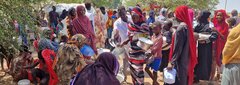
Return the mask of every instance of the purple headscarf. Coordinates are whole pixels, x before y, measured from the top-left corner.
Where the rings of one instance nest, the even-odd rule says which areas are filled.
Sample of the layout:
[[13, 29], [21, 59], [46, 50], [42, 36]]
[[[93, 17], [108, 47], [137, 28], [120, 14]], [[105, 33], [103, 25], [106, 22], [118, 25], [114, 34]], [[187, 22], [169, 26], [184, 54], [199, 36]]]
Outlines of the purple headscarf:
[[119, 68], [119, 64], [116, 58], [112, 53], [106, 52], [101, 54], [100, 54], [98, 58], [95, 62], [96, 63], [87, 66], [80, 72], [77, 75], [74, 79], [71, 85], [103, 85], [120, 85], [120, 83], [116, 77], [116, 75], [118, 72]]

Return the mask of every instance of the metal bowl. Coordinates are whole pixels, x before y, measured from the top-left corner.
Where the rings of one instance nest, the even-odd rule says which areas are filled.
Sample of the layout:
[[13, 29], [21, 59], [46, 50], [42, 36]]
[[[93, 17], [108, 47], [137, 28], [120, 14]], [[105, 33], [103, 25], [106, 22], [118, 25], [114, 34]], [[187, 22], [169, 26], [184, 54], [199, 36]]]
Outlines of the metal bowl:
[[211, 34], [199, 33], [199, 39], [197, 40], [205, 40], [210, 39], [208, 38], [212, 35]]
[[142, 37], [140, 37], [137, 43], [137, 46], [141, 47], [143, 50], [147, 50], [153, 45], [153, 41], [152, 41], [149, 39]]

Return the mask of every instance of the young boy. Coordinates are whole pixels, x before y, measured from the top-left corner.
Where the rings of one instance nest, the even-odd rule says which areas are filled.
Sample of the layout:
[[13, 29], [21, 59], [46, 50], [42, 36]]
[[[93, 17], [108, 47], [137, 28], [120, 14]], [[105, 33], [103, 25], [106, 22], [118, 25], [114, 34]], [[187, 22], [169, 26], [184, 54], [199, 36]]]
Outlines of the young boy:
[[62, 31], [64, 27], [64, 26], [62, 22], [62, 19], [60, 17], [58, 20], [58, 23], [54, 31], [54, 32], [58, 38], [60, 31]]
[[[154, 60], [146, 66], [145, 70], [152, 79], [153, 81], [153, 85], [159, 85], [159, 83], [157, 81], [157, 71], [159, 70], [161, 62], [162, 56], [162, 47], [163, 39], [161, 33], [161, 23], [158, 21], [157, 21], [153, 23], [153, 30], [152, 28], [154, 35], [153, 33], [152, 40], [154, 42], [153, 46], [148, 50], [151, 52], [152, 57]], [[154, 70], [153, 71], [152, 73], [150, 72], [150, 68]]]

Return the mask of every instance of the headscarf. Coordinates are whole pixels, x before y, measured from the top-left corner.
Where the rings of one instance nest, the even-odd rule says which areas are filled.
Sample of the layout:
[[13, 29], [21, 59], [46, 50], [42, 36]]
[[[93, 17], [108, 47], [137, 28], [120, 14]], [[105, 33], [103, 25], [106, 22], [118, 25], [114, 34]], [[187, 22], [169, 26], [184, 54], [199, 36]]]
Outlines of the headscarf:
[[132, 15], [134, 15], [134, 14], [139, 16], [139, 21], [136, 23], [131, 24], [133, 23], [129, 24], [128, 25], [128, 29], [131, 31], [140, 31], [139, 26], [143, 25], [141, 24], [144, 23], [144, 17], [142, 12], [140, 8], [136, 7], [132, 9]]
[[153, 11], [152, 9], [149, 13], [149, 17], [147, 21], [148, 26], [150, 23], [154, 23], [155, 21], [154, 9]]
[[[216, 61], [218, 66], [221, 66], [221, 59], [220, 57], [222, 53], [222, 51], [226, 42], [226, 38], [227, 38], [229, 32], [228, 29], [229, 29], [228, 25], [225, 21], [228, 17], [229, 19], [229, 17], [226, 12], [225, 10], [219, 10], [215, 11], [215, 14], [213, 20], [214, 28], [215, 26], [219, 33], [221, 33], [224, 37], [225, 39], [223, 40], [220, 36], [220, 34], [218, 37], [215, 43], [214, 44], [216, 48], [214, 49], [216, 49], [215, 53]], [[220, 23], [218, 22], [217, 17], [217, 13], [219, 13], [220, 11], [223, 15], [223, 21]]]
[[120, 83], [117, 79], [116, 77], [116, 73], [118, 73], [119, 64], [116, 58], [112, 53], [106, 52], [101, 54], [100, 54], [98, 58], [95, 62], [96, 63], [87, 66], [80, 72], [77, 75], [74, 79], [71, 85], [80, 85], [78, 84], [87, 85], [120, 85]]
[[95, 27], [96, 25], [99, 30], [103, 30], [102, 25], [101, 21], [102, 23], [102, 14], [100, 9], [98, 8], [97, 7], [96, 12], [94, 19], [95, 23], [94, 21], [95, 25]]
[[80, 45], [78, 46], [81, 46], [86, 43], [86, 39], [87, 40], [85, 36], [81, 34], [78, 34], [74, 35], [71, 39], [71, 41], [78, 41], [76, 42]]
[[193, 23], [194, 15], [194, 10], [190, 8], [189, 7], [188, 11], [190, 22]]
[[[58, 81], [59, 83], [58, 77], [54, 70], [53, 71], [53, 67], [52, 67], [54, 62], [53, 61], [52, 56], [53, 56], [55, 60], [56, 56], [56, 55], [53, 50], [47, 49], [46, 49], [42, 51], [42, 56], [46, 65], [47, 65], [47, 71], [49, 72], [50, 78], [49, 76], [50, 80], [49, 78], [49, 84], [47, 85], [57, 85]], [[44, 65], [40, 66], [41, 67]]]
[[144, 22], [144, 18], [143, 13], [141, 9], [137, 7], [136, 7], [132, 9], [132, 13], [137, 13], [135, 14], [139, 15], [140, 19], [139, 22], [142, 22], [140, 23]]
[[[196, 50], [196, 45], [193, 33], [193, 30], [191, 22], [189, 18], [188, 9], [188, 7], [183, 5], [184, 6], [178, 6], [175, 11], [176, 18], [182, 21], [187, 24], [188, 30], [189, 42], [188, 40], [189, 44], [189, 56], [190, 60], [189, 58], [188, 71], [188, 85], [192, 85], [194, 76], [194, 68], [197, 63]], [[170, 54], [169, 56], [170, 60], [172, 58], [174, 46], [172, 45], [170, 50]], [[175, 37], [174, 35], [172, 42], [174, 45], [174, 37]]]
[[52, 31], [49, 29], [44, 29], [42, 33], [42, 37], [49, 39], [53, 36], [50, 35], [52, 35]]
[[208, 18], [210, 17], [211, 13], [209, 11], [205, 10], [201, 12], [198, 18], [198, 22], [201, 23], [208, 24], [209, 23]]
[[209, 23], [208, 19], [211, 14], [209, 11], [205, 10], [206, 11], [201, 11], [198, 18], [198, 24], [195, 28], [194, 31], [197, 32], [201, 32], [202, 30], [206, 30], [205, 27], [206, 29], [205, 25], [209, 24]]
[[65, 81], [70, 81], [70, 78], [71, 80], [73, 74], [77, 71], [80, 71], [86, 64], [82, 55], [79, 51], [79, 48], [76, 46], [72, 44], [65, 44], [63, 45], [59, 48], [57, 56], [59, 57], [56, 66], [57, 75], [58, 75], [60, 81], [59, 83], [67, 85], [68, 84], [70, 83]]
[[107, 13], [109, 18], [111, 18], [113, 14], [113, 11], [110, 9]]
[[82, 34], [88, 39], [89, 39], [90, 45], [94, 50], [96, 54], [97, 52], [97, 51], [95, 43], [95, 35], [90, 21], [87, 16], [83, 15], [85, 16], [81, 15], [81, 10], [82, 8], [83, 10], [84, 6], [80, 5], [78, 6], [77, 7], [77, 15], [78, 17], [73, 20], [73, 27], [72, 32], [73, 30], [73, 35], [78, 34]]

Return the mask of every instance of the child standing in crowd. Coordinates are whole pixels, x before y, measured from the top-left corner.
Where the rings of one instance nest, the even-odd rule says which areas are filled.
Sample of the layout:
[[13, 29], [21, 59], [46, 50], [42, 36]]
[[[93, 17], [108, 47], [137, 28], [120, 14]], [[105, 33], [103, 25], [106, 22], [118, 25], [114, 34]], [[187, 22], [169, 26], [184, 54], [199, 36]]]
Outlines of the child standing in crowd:
[[66, 35], [62, 35], [64, 36], [61, 36], [59, 44], [62, 45], [67, 43], [68, 41], [68, 37]]
[[106, 48], [111, 49], [112, 49], [111, 45], [109, 43], [108, 45], [108, 40], [111, 38], [113, 29], [113, 25], [117, 18], [117, 17], [113, 15], [113, 11], [111, 10], [109, 10], [108, 13], [108, 19], [106, 23], [107, 31], [107, 37], [105, 43]]
[[[151, 54], [154, 59], [149, 65], [148, 63], [146, 67], [145, 70], [152, 79], [153, 81], [153, 85], [159, 85], [159, 83], [157, 81], [157, 71], [159, 70], [161, 62], [162, 56], [162, 47], [163, 39], [161, 33], [161, 24], [158, 20], [157, 22], [154, 22], [153, 25], [153, 29], [154, 35], [152, 36], [152, 40], [154, 43], [152, 47], [150, 48]], [[153, 70], [153, 71], [151, 74], [150, 69], [151, 67]]]
[[113, 15], [111, 16], [118, 18], [117, 11], [113, 11]]
[[149, 17], [147, 21], [148, 26], [149, 24], [155, 22], [155, 17], [154, 10], [151, 10], [149, 13]]
[[64, 26], [62, 22], [62, 21], [61, 17], [58, 21], [58, 24], [56, 30], [57, 30], [56, 35], [57, 36], [58, 36], [60, 31], [63, 30]]

